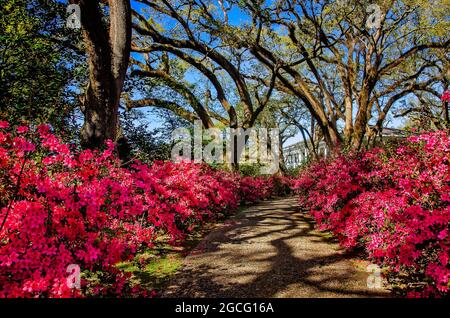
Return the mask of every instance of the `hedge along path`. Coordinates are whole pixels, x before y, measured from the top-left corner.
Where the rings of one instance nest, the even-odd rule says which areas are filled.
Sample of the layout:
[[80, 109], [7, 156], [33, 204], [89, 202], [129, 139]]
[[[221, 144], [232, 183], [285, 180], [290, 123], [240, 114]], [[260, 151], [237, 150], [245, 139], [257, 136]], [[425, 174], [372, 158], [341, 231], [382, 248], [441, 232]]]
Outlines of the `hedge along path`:
[[184, 260], [182, 267], [163, 290], [162, 297], [337, 297], [386, 297], [390, 295], [383, 283], [381, 288], [368, 288], [367, 279], [370, 274], [366, 270], [367, 263], [352, 258], [325, 234], [314, 230], [314, 223], [300, 210], [296, 198], [290, 197], [262, 202], [245, 210], [210, 233]]

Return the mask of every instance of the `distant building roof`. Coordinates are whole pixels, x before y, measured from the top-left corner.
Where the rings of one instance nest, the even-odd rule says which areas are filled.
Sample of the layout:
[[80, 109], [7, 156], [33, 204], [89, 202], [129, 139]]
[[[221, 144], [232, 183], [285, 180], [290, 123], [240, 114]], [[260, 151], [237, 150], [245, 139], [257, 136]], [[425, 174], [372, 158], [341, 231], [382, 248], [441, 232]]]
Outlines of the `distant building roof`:
[[400, 129], [392, 128], [390, 128], [386, 127], [382, 129], [382, 133], [381, 134], [382, 136], [391, 137], [405, 136], [406, 134], [406, 132], [405, 131]]
[[[406, 135], [406, 131], [400, 129], [384, 127], [381, 134], [384, 137], [405, 137]], [[284, 147], [284, 151], [290, 151], [296, 149], [301, 149], [306, 148], [305, 141], [302, 141], [295, 143], [288, 146]], [[325, 143], [326, 142], [322, 141], [319, 143], [319, 147], [321, 147], [325, 146]]]
[[[305, 141], [301, 141], [290, 145], [283, 148], [285, 150], [290, 150], [302, 148], [306, 148], [306, 146]], [[325, 142], [323, 141], [322, 140], [319, 144], [319, 147], [321, 147], [325, 146]]]

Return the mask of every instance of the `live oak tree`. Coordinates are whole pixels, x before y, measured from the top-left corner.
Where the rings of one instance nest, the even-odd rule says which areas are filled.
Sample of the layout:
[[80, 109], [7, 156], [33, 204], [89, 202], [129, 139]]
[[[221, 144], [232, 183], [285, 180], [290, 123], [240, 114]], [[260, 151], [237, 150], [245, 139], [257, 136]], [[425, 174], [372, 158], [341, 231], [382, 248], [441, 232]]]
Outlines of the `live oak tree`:
[[[215, 10], [209, 2], [197, 1], [177, 1], [161, 0], [155, 1], [137, 0], [146, 8], [140, 12], [133, 11], [136, 20], [133, 26], [137, 36], [133, 40], [132, 51], [142, 54], [142, 58], [134, 60], [134, 75], [144, 78], [157, 78], [182, 97], [186, 103], [164, 99], [151, 97], [132, 100], [128, 104], [130, 108], [151, 106], [169, 109], [190, 122], [199, 119], [206, 128], [221, 126], [233, 128], [245, 128], [252, 127], [268, 102], [274, 89], [274, 81], [269, 86], [258, 91], [253, 90], [253, 81], [248, 78], [243, 70], [247, 63], [244, 51], [234, 49], [228, 45], [222, 46], [222, 40], [219, 35], [210, 31], [208, 24], [214, 21], [225, 26], [228, 18], [221, 15], [227, 11], [223, 2], [220, 10]], [[177, 78], [173, 65], [186, 65], [206, 81], [207, 91], [203, 93], [203, 98], [199, 98], [194, 90], [195, 84], [192, 79]], [[268, 77], [274, 77], [266, 71]], [[198, 75], [194, 81], [198, 80]]]
[[[84, 117], [84, 123], [80, 133], [81, 143], [84, 147], [94, 148], [101, 146], [107, 139], [116, 140], [118, 133], [118, 120], [120, 99], [129, 62], [132, 30], [131, 25], [131, 5], [129, 0], [110, 0], [106, 1], [92, 0], [70, 0], [69, 3], [79, 5], [81, 12], [81, 23], [83, 36], [88, 56], [89, 82], [84, 99], [81, 106]], [[101, 3], [107, 5], [107, 10], [102, 10]]]
[[[221, 33], [226, 42], [248, 48], [257, 59], [269, 69], [277, 69], [275, 87], [300, 99], [320, 126], [327, 144], [332, 148], [343, 142], [357, 149], [361, 147], [365, 135], [371, 132], [369, 121], [374, 119], [379, 130], [393, 104], [402, 98], [417, 91], [429, 89], [438, 78], [433, 52], [446, 49], [449, 45], [449, 34], [441, 31], [449, 26], [445, 18], [445, 1], [438, 1], [431, 7], [421, 8], [419, 1], [316, 1], [281, 0], [268, 3], [263, 1], [229, 1], [251, 16], [244, 25], [225, 28]], [[338, 78], [339, 87], [331, 87], [330, 82]], [[436, 14], [429, 19], [423, 19], [427, 11]], [[218, 25], [211, 25], [211, 29], [218, 33]]]
[[[274, 73], [262, 68], [262, 75], [269, 78], [268, 87], [258, 87], [257, 82], [249, 76], [248, 71], [253, 58], [247, 51], [232, 47], [223, 42], [219, 34], [212, 32], [208, 26], [213, 21], [227, 27], [226, 5], [221, 6], [221, 10], [216, 10], [209, 2], [197, 1], [173, 1], [163, 0], [157, 1], [137, 0], [144, 6], [141, 11], [132, 11], [135, 18], [133, 25], [135, 33], [132, 45], [132, 51], [140, 53], [140, 57], [133, 59], [133, 69], [131, 74], [144, 80], [153, 79], [168, 88], [169, 92], [163, 96], [150, 89], [150, 94], [140, 94], [139, 99], [130, 98], [127, 104], [128, 108], [149, 107], [163, 108], [169, 110], [190, 122], [200, 120], [205, 128], [220, 128], [227, 127], [236, 129], [231, 137], [235, 139], [233, 149], [237, 149], [237, 137], [243, 129], [253, 127], [264, 109], [268, 105], [276, 83]], [[238, 154], [235, 150], [234, 160], [230, 165], [232, 169], [238, 169]], [[180, 68], [185, 70], [180, 75]], [[175, 91], [176, 97], [172, 97]]]

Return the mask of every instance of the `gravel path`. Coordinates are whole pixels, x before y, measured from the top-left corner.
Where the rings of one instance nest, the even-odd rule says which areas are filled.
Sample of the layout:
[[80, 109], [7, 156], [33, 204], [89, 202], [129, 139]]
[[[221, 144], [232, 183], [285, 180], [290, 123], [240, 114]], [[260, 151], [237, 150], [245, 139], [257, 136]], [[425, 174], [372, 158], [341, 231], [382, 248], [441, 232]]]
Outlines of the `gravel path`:
[[345, 255], [336, 243], [332, 242], [322, 233], [313, 230], [313, 223], [300, 211], [295, 198], [283, 198], [263, 202], [248, 209], [214, 230], [185, 258], [183, 266], [166, 287], [162, 297], [246, 297], [250, 298], [263, 297], [363, 297], [390, 296], [385, 289], [367, 289], [367, 273], [357, 267], [350, 257]]

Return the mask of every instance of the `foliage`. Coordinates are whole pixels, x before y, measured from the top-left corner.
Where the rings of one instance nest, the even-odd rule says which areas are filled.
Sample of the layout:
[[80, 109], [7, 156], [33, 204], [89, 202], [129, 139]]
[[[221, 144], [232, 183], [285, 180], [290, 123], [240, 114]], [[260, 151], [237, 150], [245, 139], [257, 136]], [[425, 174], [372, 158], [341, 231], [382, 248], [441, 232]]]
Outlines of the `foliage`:
[[171, 156], [171, 148], [169, 127], [157, 128], [151, 128], [151, 125], [149, 121], [145, 120], [144, 113], [134, 110], [125, 112], [122, 114], [121, 123], [123, 134], [126, 138], [128, 143], [131, 148], [131, 157], [136, 158], [144, 162], [152, 162], [160, 160], [169, 160]]
[[330, 160], [316, 163], [301, 172], [296, 181], [295, 187], [300, 195], [300, 202], [310, 210], [311, 215], [315, 218], [320, 229], [330, 231], [335, 234], [343, 246], [350, 249], [363, 249], [372, 261], [388, 269], [391, 282], [405, 286], [409, 296], [448, 296], [450, 271], [449, 261], [450, 245], [449, 227], [450, 223], [450, 136], [448, 131], [438, 131], [408, 138], [407, 142], [394, 151], [375, 149], [361, 154], [351, 153], [346, 155], [340, 154]]
[[239, 167], [239, 171], [241, 175], [246, 176], [251, 176], [255, 177], [260, 175], [261, 167], [259, 164], [240, 164]]
[[[166, 241], [170, 244], [179, 244], [187, 234], [207, 221], [218, 219], [235, 210], [241, 198], [256, 200], [270, 196], [273, 180], [245, 178], [241, 181], [238, 175], [212, 169], [208, 166], [189, 163], [156, 162], [151, 166], [136, 161], [124, 169], [116, 158], [113, 144], [109, 142], [103, 151], [77, 150], [71, 145], [65, 144], [52, 134], [49, 126], [41, 125], [34, 130], [26, 126], [11, 128], [7, 122], [0, 122], [0, 297], [46, 297], [151, 295], [146, 290], [130, 285], [130, 273], [120, 271], [115, 265], [130, 260], [140, 251], [150, 249], [156, 241]], [[67, 286], [67, 269], [70, 264], [78, 264], [83, 272], [81, 291]], [[258, 187], [264, 187], [263, 194]]]
[[4, 0], [0, 8], [0, 117], [11, 122], [50, 123], [59, 130], [67, 131], [68, 122], [78, 101], [75, 97], [75, 92], [71, 87], [77, 86], [83, 75], [78, 73], [83, 56], [75, 54], [74, 50], [66, 48], [61, 39], [74, 47], [78, 42], [79, 33], [64, 27], [66, 6], [62, 3], [49, 1], [35, 0], [30, 1], [18, 0]]

